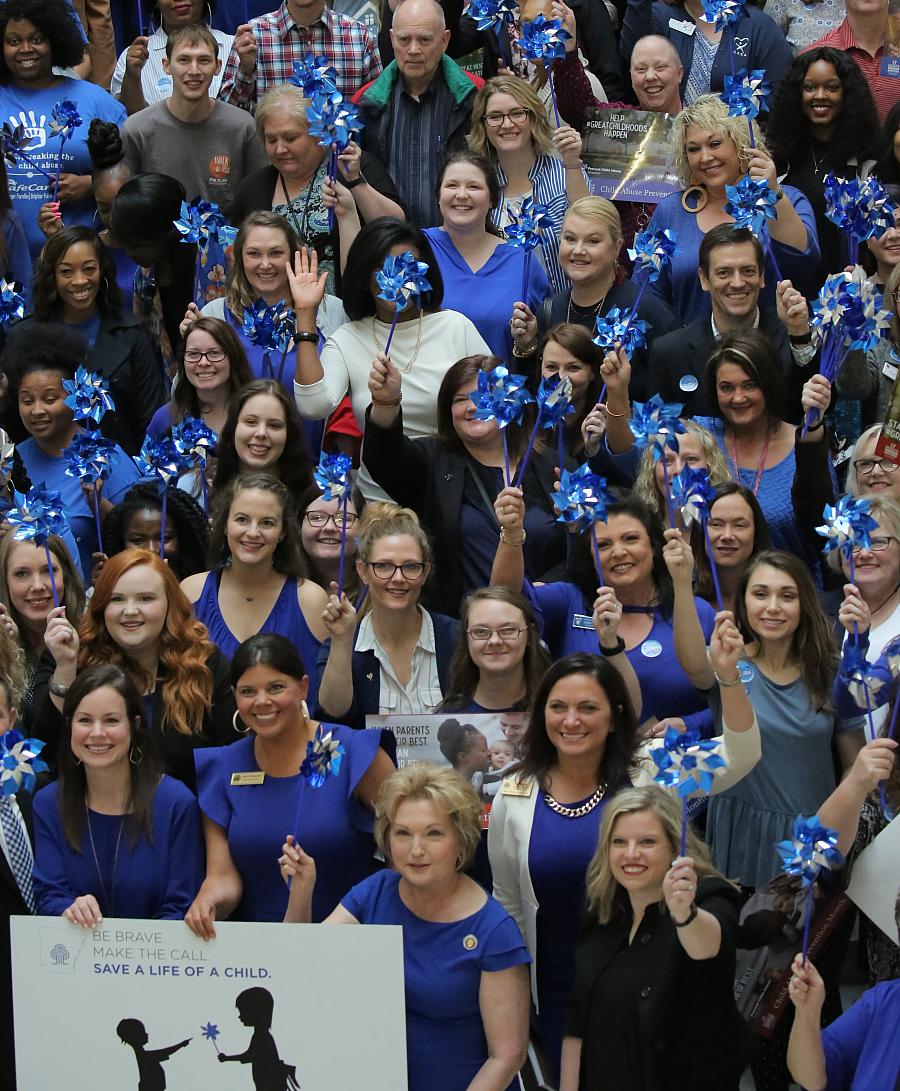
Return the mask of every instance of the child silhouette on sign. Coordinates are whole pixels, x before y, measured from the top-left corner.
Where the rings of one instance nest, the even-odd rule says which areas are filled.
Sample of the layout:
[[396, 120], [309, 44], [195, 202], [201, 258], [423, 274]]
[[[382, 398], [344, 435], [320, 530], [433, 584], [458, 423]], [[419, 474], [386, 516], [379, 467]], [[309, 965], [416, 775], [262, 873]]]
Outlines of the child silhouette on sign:
[[254, 1028], [249, 1047], [244, 1053], [230, 1056], [223, 1053], [218, 1054], [219, 1062], [238, 1062], [251, 1065], [251, 1072], [256, 1091], [299, 1091], [300, 1086], [296, 1078], [296, 1067], [288, 1065], [279, 1058], [276, 1044], [271, 1034], [274, 1005], [274, 999], [269, 991], [261, 987], [252, 987], [238, 994], [236, 1005], [240, 1021], [246, 1026]]
[[143, 1023], [139, 1020], [127, 1017], [119, 1022], [116, 1029], [122, 1043], [130, 1046], [134, 1051], [138, 1067], [139, 1080], [138, 1091], [166, 1091], [166, 1078], [162, 1063], [170, 1058], [177, 1051], [187, 1046], [191, 1039], [187, 1039], [169, 1047], [152, 1050], [145, 1049], [149, 1039]]

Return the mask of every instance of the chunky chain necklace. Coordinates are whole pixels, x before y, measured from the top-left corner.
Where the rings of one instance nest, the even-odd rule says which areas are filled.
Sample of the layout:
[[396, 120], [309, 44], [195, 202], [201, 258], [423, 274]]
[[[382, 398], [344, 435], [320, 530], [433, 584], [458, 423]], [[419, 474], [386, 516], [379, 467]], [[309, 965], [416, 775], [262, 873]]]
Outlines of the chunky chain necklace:
[[[410, 371], [418, 356], [421, 346], [423, 327], [423, 311], [419, 310], [416, 345], [412, 355], [406, 365], [397, 365], [400, 372], [407, 373]], [[375, 345], [379, 352], [384, 352], [384, 347], [379, 340], [377, 332], [376, 317], [373, 316], [372, 323], [372, 334]]]
[[567, 818], [574, 819], [579, 818], [591, 812], [597, 807], [604, 797], [607, 785], [601, 784], [589, 798], [582, 805], [575, 807], [560, 803], [545, 790], [543, 792], [544, 801], [549, 808], [557, 814]]

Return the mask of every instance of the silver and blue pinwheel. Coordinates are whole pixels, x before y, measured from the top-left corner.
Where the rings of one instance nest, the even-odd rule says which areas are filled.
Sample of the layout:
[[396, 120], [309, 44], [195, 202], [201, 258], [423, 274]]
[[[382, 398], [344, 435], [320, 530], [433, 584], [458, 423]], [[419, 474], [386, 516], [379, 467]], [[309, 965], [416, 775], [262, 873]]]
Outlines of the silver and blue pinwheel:
[[44, 548], [50, 579], [52, 593], [55, 607], [60, 605], [53, 564], [48, 542], [51, 536], [63, 536], [70, 527], [64, 512], [63, 502], [59, 493], [51, 491], [43, 484], [32, 487], [26, 495], [14, 490], [13, 505], [5, 514], [5, 519], [13, 529], [13, 538], [18, 541], [31, 541]]
[[546, 72], [557, 129], [561, 124], [554, 84], [552, 68], [555, 61], [564, 59], [566, 55], [566, 42], [571, 40], [572, 36], [563, 26], [561, 19], [548, 19], [542, 14], [538, 14], [534, 20], [522, 23], [522, 37], [516, 41], [523, 57], [529, 60], [542, 63]]
[[596, 535], [596, 522], [606, 522], [608, 505], [611, 501], [606, 478], [594, 473], [587, 462], [571, 472], [561, 468], [559, 489], [553, 493], [552, 502], [557, 515], [557, 521], [575, 528], [580, 533], [589, 532], [592, 552], [600, 586], [604, 584], [601, 560]]
[[650, 448], [654, 461], [662, 463], [665, 486], [665, 496], [670, 527], [674, 527], [674, 513], [672, 505], [671, 489], [665, 452], [667, 448], [677, 453], [679, 446], [678, 436], [686, 431], [679, 417], [684, 406], [680, 403], [665, 403], [659, 395], [654, 395], [644, 403], [634, 403], [629, 424], [636, 447], [642, 451]]
[[525, 386], [526, 376], [511, 374], [505, 366], [499, 365], [489, 371], [479, 371], [477, 379], [477, 389], [468, 395], [475, 406], [475, 420], [496, 420], [501, 431], [505, 465], [505, 485], [511, 485], [506, 429], [513, 422], [520, 423], [527, 405], [535, 400]]
[[695, 524], [699, 527], [704, 539], [704, 546], [710, 569], [719, 610], [724, 609], [717, 569], [708, 532], [708, 522], [715, 495], [707, 469], [700, 467], [685, 466], [671, 481], [671, 493], [674, 508], [680, 512], [683, 524], [688, 529]]
[[66, 393], [65, 404], [73, 410], [73, 416], [75, 421], [92, 420], [98, 425], [107, 412], [115, 412], [115, 404], [110, 392], [107, 380], [101, 374], [88, 371], [85, 367], [79, 366], [76, 370], [74, 380], [63, 380], [63, 388]]
[[351, 489], [351, 480], [352, 458], [342, 453], [331, 454], [323, 452], [314, 473], [315, 482], [321, 490], [323, 498], [327, 501], [339, 501], [341, 509], [340, 546], [339, 562], [338, 601], [343, 594], [346, 550], [347, 522], [347, 510]]
[[657, 767], [653, 779], [663, 787], [676, 791], [682, 802], [682, 815], [680, 855], [685, 856], [687, 822], [687, 798], [696, 793], [709, 794], [715, 779], [726, 767], [726, 763], [720, 752], [720, 741], [715, 739], [702, 739], [698, 728], [690, 726], [681, 731], [674, 727], [669, 727], [661, 741], [650, 749], [650, 755]]
[[427, 277], [429, 269], [427, 263], [418, 260], [411, 251], [405, 251], [399, 255], [389, 255], [385, 258], [381, 269], [376, 272], [376, 282], [379, 288], [378, 297], [394, 306], [393, 315], [384, 350], [387, 356], [400, 313], [414, 302], [422, 307], [422, 296], [431, 291], [431, 285]]
[[19, 730], [13, 729], [0, 736], [0, 794], [6, 797], [12, 796], [22, 790], [33, 792], [38, 774], [48, 771], [48, 765], [39, 757], [46, 744], [37, 738], [25, 738]]
[[806, 817], [801, 815], [795, 819], [790, 838], [776, 843], [775, 848], [782, 861], [783, 870], [787, 875], [800, 877], [803, 886], [807, 891], [802, 947], [802, 958], [806, 960], [809, 942], [809, 932], [812, 913], [814, 884], [820, 873], [841, 867], [845, 861], [838, 847], [838, 832], [822, 825], [817, 815]]

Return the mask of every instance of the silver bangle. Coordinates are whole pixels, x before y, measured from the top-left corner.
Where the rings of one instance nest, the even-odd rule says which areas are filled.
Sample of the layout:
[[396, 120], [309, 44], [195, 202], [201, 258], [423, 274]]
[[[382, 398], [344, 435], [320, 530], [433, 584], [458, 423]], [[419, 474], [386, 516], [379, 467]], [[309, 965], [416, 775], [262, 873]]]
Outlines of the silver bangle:
[[715, 680], [719, 685], [725, 688], [733, 688], [743, 684], [739, 673], [735, 681], [726, 681], [719, 676], [715, 670], [713, 671]]

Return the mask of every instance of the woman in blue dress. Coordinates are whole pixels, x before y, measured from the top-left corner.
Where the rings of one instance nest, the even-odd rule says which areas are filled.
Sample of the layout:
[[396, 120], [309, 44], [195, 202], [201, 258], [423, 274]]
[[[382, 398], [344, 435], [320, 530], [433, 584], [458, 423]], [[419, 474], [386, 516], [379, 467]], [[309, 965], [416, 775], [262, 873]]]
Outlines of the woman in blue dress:
[[[375, 834], [389, 867], [360, 883], [344, 895], [324, 923], [401, 925], [403, 931], [408, 1091], [465, 1091], [475, 1087], [499, 1091], [518, 1085], [514, 1079], [525, 1059], [528, 1028], [528, 955], [519, 930], [505, 909], [462, 871], [469, 865], [479, 841], [481, 805], [471, 787], [452, 770], [424, 762], [407, 765], [387, 779], [378, 798]], [[282, 873], [292, 883], [286, 922], [313, 920], [317, 868], [301, 831], [300, 839], [288, 838], [283, 846]], [[329, 858], [319, 855], [319, 867], [332, 864]]]
[[[305, 576], [295, 507], [285, 486], [271, 475], [259, 473], [240, 476], [216, 496], [209, 554], [217, 560], [216, 568], [189, 577], [182, 586], [199, 620], [207, 627], [211, 638], [225, 656], [231, 658], [243, 642], [256, 633], [273, 632], [289, 638], [305, 662], [315, 664], [326, 631], [321, 617], [328, 599], [323, 589]], [[314, 705], [318, 687], [318, 675], [312, 674], [308, 697]]]
[[[312, 920], [322, 921], [338, 899], [375, 869], [372, 811], [377, 792], [394, 767], [379, 747], [379, 735], [311, 720], [307, 709], [308, 676], [298, 652], [286, 637], [272, 633], [256, 635], [243, 644], [231, 662], [231, 676], [237, 709], [235, 721], [245, 737], [230, 746], [196, 755], [197, 779], [207, 850], [207, 873], [185, 921], [200, 938], [214, 938], [216, 920], [276, 921], [284, 918], [289, 895], [275, 864], [286, 835], [293, 833], [328, 863], [312, 905]], [[312, 789], [299, 769], [319, 728], [342, 744], [345, 753], [339, 766], [320, 788]]]
[[60, 738], [58, 780], [37, 793], [34, 800], [35, 840], [34, 886], [39, 914], [62, 916], [87, 929], [99, 925], [104, 917], [182, 919], [203, 877], [203, 855], [199, 809], [192, 793], [183, 785], [162, 773], [150, 741], [141, 698], [132, 680], [122, 668], [109, 664], [84, 669], [68, 689], [63, 708], [64, 727]]
[[[93, 487], [83, 487], [80, 480], [67, 474], [67, 463], [63, 453], [83, 431], [82, 424], [74, 420], [74, 412], [66, 403], [67, 394], [62, 382], [74, 379], [76, 367], [84, 363], [84, 347], [78, 336], [57, 325], [35, 325], [12, 336], [3, 360], [23, 426], [30, 437], [16, 446], [16, 454], [33, 485], [44, 485], [60, 494], [78, 549], [81, 570], [89, 581], [98, 544], [95, 513], [93, 509]], [[110, 474], [100, 487], [100, 518], [141, 478], [135, 464], [119, 446], [115, 446], [109, 458]]]

